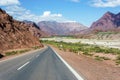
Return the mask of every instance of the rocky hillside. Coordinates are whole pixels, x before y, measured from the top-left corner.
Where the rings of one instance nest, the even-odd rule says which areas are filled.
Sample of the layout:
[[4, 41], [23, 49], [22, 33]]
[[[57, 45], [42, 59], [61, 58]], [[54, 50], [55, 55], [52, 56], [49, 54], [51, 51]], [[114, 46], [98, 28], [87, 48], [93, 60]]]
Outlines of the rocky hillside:
[[51, 35], [69, 35], [70, 33], [80, 31], [87, 28], [88, 27], [86, 27], [79, 23], [73, 22], [60, 23], [55, 21], [42, 21], [38, 23], [38, 25], [41, 29], [42, 30]]
[[112, 12], [108, 12], [106, 13], [98, 20], [91, 25], [91, 29], [93, 30], [104, 31], [119, 31], [120, 29], [120, 13], [116, 14], [110, 13]]
[[91, 27], [78, 33], [76, 36], [78, 37], [85, 38], [91, 38], [94, 39], [92, 38], [99, 39], [120, 39], [120, 13], [116, 14], [110, 12], [106, 12], [102, 17], [91, 25]]
[[25, 20], [22, 22], [24, 22], [29, 25], [30, 25], [30, 28], [29, 29], [32, 34], [33, 35], [39, 38], [42, 37], [50, 37], [50, 35], [40, 29], [40, 27], [34, 22]]
[[0, 52], [11, 49], [26, 48], [34, 46], [42, 46], [39, 42], [39, 41], [34, 35], [33, 37], [33, 33], [29, 30], [31, 30], [31, 27], [35, 27], [34, 25], [30, 25], [25, 23], [26, 22], [21, 22], [14, 19], [5, 12], [4, 10], [0, 9]]

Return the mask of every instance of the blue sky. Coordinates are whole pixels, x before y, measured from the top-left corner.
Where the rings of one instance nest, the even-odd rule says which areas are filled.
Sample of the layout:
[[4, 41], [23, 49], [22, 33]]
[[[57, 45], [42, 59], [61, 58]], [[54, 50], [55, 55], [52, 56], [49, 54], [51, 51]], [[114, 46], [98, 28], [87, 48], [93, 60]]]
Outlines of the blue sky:
[[93, 22], [100, 18], [102, 15], [108, 11], [110, 11], [116, 14], [116, 13], [120, 12], [120, 0], [0, 0], [0, 7], [5, 10], [16, 19], [21, 20], [28, 20], [36, 22], [48, 20], [53, 20], [60, 22], [78, 22], [83, 24], [84, 25], [89, 27], [92, 23]]

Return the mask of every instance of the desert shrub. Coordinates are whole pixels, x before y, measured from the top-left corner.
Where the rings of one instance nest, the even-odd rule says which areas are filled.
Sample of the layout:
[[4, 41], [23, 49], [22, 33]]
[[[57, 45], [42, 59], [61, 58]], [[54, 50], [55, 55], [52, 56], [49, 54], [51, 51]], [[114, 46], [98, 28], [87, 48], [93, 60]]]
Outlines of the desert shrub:
[[106, 57], [100, 57], [104, 60], [110, 60], [110, 58]]
[[27, 49], [25, 50], [21, 50], [17, 52], [19, 53], [24, 53], [30, 50]]
[[20, 50], [7, 52], [6, 51], [5, 56], [8, 56], [17, 54], [24, 53], [30, 50], [28, 49], [24, 49], [26, 50]]
[[5, 56], [13, 55], [18, 53], [18, 51], [12, 51], [4, 53], [7, 55]]
[[95, 60], [102, 61], [103, 59], [101, 57], [97, 56], [95, 56]]
[[119, 65], [120, 63], [120, 55], [118, 55], [116, 59], [116, 65]]

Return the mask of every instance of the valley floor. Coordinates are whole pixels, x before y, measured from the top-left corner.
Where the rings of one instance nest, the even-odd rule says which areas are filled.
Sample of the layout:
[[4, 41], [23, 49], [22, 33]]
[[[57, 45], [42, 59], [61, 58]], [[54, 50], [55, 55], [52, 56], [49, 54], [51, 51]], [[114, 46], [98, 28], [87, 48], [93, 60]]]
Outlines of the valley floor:
[[69, 38], [60, 37], [56, 37], [54, 38], [42, 38], [42, 40], [56, 41], [59, 42], [61, 41], [69, 43], [79, 43], [77, 42], [88, 44], [96, 45], [108, 47], [112, 48], [116, 48], [120, 49], [120, 40], [119, 39], [113, 40], [104, 40], [90, 39], [83, 39]]
[[57, 48], [53, 46], [51, 46], [52, 48], [64, 58], [75, 70], [88, 80], [119, 80], [120, 78], [120, 67], [116, 67], [110, 64], [106, 64], [106, 63], [102, 61], [98, 61], [91, 58], [87, 57], [84, 55], [78, 55], [71, 52], [66, 52], [62, 51]]

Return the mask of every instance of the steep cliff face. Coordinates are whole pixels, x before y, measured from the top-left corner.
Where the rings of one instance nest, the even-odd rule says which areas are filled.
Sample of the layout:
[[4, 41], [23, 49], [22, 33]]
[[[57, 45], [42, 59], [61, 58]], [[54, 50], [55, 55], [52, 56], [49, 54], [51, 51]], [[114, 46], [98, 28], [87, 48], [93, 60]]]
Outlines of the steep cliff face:
[[41, 44], [40, 44], [38, 39], [34, 36], [32, 34], [30, 30], [31, 27], [35, 27], [34, 26], [27, 24], [26, 23], [15, 20], [4, 11], [5, 10], [0, 9], [0, 52], [11, 49], [26, 48], [34, 46], [41, 46]]
[[22, 21], [25, 23], [29, 25], [29, 27], [30, 25], [29, 30], [32, 34], [32, 35], [38, 37], [39, 39], [42, 35], [41, 36], [42, 32], [41, 30], [37, 25], [37, 24], [31, 21]]
[[106, 13], [98, 20], [91, 25], [91, 29], [101, 31], [116, 31], [120, 30], [119, 27], [120, 29], [120, 13], [116, 14], [110, 13], [112, 12], [108, 12]]
[[42, 37], [50, 37], [50, 34], [46, 33], [46, 32], [41, 30], [41, 28], [34, 22], [25, 20], [22, 22], [24, 22], [29, 25], [30, 25], [30, 28], [29, 29], [32, 34], [33, 35], [39, 38]]

